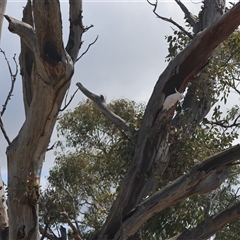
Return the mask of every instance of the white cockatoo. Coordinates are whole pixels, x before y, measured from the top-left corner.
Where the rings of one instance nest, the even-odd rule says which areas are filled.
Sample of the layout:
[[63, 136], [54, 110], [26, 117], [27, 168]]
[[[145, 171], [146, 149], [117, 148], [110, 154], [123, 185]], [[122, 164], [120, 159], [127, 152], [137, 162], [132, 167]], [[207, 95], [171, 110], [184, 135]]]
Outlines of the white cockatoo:
[[172, 94], [168, 96], [167, 97], [164, 102], [163, 105], [163, 110], [168, 110], [184, 97], [182, 93], [179, 93], [176, 89], [175, 87], [175, 93]]

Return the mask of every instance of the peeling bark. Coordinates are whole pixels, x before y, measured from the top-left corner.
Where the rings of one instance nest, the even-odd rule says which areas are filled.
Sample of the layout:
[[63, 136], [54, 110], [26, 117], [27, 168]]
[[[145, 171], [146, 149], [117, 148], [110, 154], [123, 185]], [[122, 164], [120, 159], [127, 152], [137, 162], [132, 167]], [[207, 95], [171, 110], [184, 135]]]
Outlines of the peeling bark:
[[[240, 149], [239, 145], [213, 156], [198, 164], [188, 173], [154, 194], [143, 201], [147, 194], [156, 187], [157, 182], [154, 176], [156, 167], [159, 177], [163, 174], [170, 160], [169, 149], [169, 130], [174, 112], [174, 107], [168, 111], [162, 109], [165, 98], [174, 93], [175, 88], [182, 92], [193, 78], [207, 63], [209, 58], [213, 52], [237, 27], [240, 23], [240, 2], [219, 20], [219, 17], [223, 14], [224, 0], [205, 0], [199, 22], [186, 10], [179, 0], [175, 0], [185, 13], [188, 20], [197, 31], [202, 30], [192, 41], [168, 66], [158, 79], [152, 95], [146, 108], [143, 122], [136, 139], [135, 132], [130, 130], [128, 124], [106, 109], [101, 98], [86, 90], [82, 85], [78, 85], [81, 90], [101, 106], [103, 112], [136, 143], [134, 159], [122, 183], [117, 197], [106, 221], [96, 239], [137, 239], [133, 237], [141, 228], [144, 222], [168, 207], [196, 194], [204, 194], [217, 188], [228, 176], [228, 171], [232, 162], [240, 158]], [[69, 0], [70, 6], [70, 29], [68, 42], [66, 48], [63, 46], [61, 14], [58, 0], [32, 1], [28, 0], [21, 22], [9, 16], [5, 16], [9, 23], [9, 30], [21, 37], [21, 50], [20, 61], [23, 84], [24, 102], [26, 119], [16, 138], [10, 143], [7, 149], [8, 167], [9, 215], [9, 239], [40, 240], [38, 218], [38, 204], [41, 170], [46, 151], [62, 101], [70, 83], [81, 42], [82, 35], [85, 30], [82, 23], [82, 1]], [[223, 227], [222, 218], [227, 213], [231, 213], [233, 217], [228, 219], [229, 222], [240, 214], [234, 207], [213, 220], [213, 227], [204, 232], [204, 236], [218, 230], [219, 226]], [[210, 109], [208, 102], [203, 102], [199, 105], [194, 105], [194, 95], [190, 95], [191, 108], [196, 110], [195, 116], [199, 121]], [[195, 236], [199, 231], [197, 227], [187, 236]], [[62, 231], [62, 238], [66, 238], [66, 231]], [[48, 235], [49, 239], [56, 239], [56, 236]]]
[[239, 3], [220, 19], [216, 21], [203, 31], [195, 36], [191, 43], [170, 62], [168, 66], [158, 79], [151, 97], [146, 108], [142, 125], [139, 131], [135, 150], [135, 154], [131, 165], [122, 183], [117, 197], [105, 224], [102, 229], [101, 233], [97, 238], [102, 239], [106, 234], [109, 239], [114, 238], [116, 232], [122, 225], [122, 219], [130, 213], [138, 204], [141, 199], [147, 191], [144, 190], [149, 177], [152, 175], [152, 170], [158, 160], [160, 174], [162, 174], [168, 163], [167, 152], [166, 143], [167, 145], [169, 125], [174, 111], [172, 108], [169, 112], [162, 111], [162, 106], [165, 98], [169, 95], [175, 93], [175, 88], [179, 91], [183, 92], [190, 80], [192, 80], [194, 75], [200, 71], [204, 67], [215, 48], [223, 41], [237, 28], [240, 23], [240, 19], [238, 17], [240, 13], [240, 5]]
[[[17, 239], [36, 240], [40, 239], [38, 221], [38, 204], [40, 181], [40, 175], [45, 154], [62, 101], [66, 92], [69, 87], [71, 78], [74, 70], [74, 60], [66, 51], [63, 45], [62, 38], [62, 27], [60, 7], [59, 1], [55, 0], [47, 1], [40, 1], [34, 0], [33, 2], [29, 1], [24, 11], [23, 23], [9, 16], [5, 16], [9, 23], [9, 30], [14, 33], [18, 34], [21, 39], [21, 54], [20, 58], [23, 81], [24, 102], [26, 117], [25, 121], [17, 136], [11, 143], [7, 149], [8, 167], [9, 218], [9, 239]], [[71, 34], [74, 34], [81, 42], [81, 36], [82, 30], [77, 33], [73, 32], [80, 27], [78, 24]], [[76, 8], [71, 10], [78, 13], [82, 9]], [[73, 50], [77, 56], [79, 47]], [[35, 17], [33, 23], [32, 13]]]
[[[240, 155], [240, 145], [237, 145], [229, 149], [221, 152], [210, 157], [206, 159], [201, 163], [194, 166], [190, 172], [174, 181], [174, 182], [166, 186], [162, 189], [157, 192], [137, 206], [125, 217], [120, 228], [114, 237], [114, 240], [120, 240], [123, 233], [124, 233], [126, 239], [135, 234], [142, 226], [145, 222], [156, 214], [160, 212], [168, 207], [173, 205], [185, 199], [198, 194], [204, 194], [210, 192], [215, 189], [219, 187], [225, 180], [228, 176], [228, 170], [231, 163], [239, 159]], [[192, 237], [184, 239], [192, 239]], [[237, 214], [240, 214], [239, 210]]]

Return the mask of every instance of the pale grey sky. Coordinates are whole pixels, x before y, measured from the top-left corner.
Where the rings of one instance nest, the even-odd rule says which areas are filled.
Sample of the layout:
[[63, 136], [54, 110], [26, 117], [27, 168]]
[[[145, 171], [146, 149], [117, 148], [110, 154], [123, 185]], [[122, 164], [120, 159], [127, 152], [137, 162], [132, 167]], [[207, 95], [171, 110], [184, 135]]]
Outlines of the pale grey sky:
[[[165, 35], [170, 35], [172, 25], [156, 18], [152, 11], [152, 7], [145, 1], [94, 1], [86, 0], [83, 4], [83, 17], [84, 25], [95, 25], [83, 36], [84, 44], [82, 50], [83, 52], [98, 34], [99, 38], [86, 55], [76, 63], [70, 94], [76, 89], [75, 83], [79, 81], [92, 92], [106, 96], [108, 100], [117, 99], [122, 97], [137, 101], [142, 101], [147, 102], [159, 76], [166, 66], [165, 57], [167, 53], [167, 44], [165, 40]], [[15, 87], [14, 94], [3, 117], [5, 127], [11, 139], [16, 136], [24, 120], [24, 115], [22, 97], [21, 80], [19, 75]], [[5, 20], [3, 28], [1, 47], [6, 53], [14, 68], [14, 65], [11, 59], [15, 52], [18, 57], [20, 49], [19, 37], [11, 33], [7, 30], [7, 23]], [[173, 0], [159, 1], [159, 6], [158, 13], [163, 16], [170, 18], [183, 25], [184, 23], [184, 16], [181, 10]], [[0, 104], [2, 105], [9, 90], [10, 83], [10, 79], [6, 64], [1, 54], [0, 56]], [[23, 7], [26, 1], [9, 1], [6, 10], [6, 14], [18, 19], [21, 19]], [[2, 174], [6, 181], [6, 165], [7, 161], [5, 156], [6, 142], [0, 131], [0, 165], [2, 169]], [[68, 5], [67, 1], [61, 1], [63, 20], [63, 29], [65, 44], [68, 36]], [[192, 0], [194, 1], [183, 1], [190, 11], [197, 13], [201, 5], [201, 1]], [[53, 153], [49, 152], [46, 157], [43, 172], [43, 177], [47, 175], [48, 169], [52, 166], [54, 158]], [[84, 96], [79, 91], [69, 108], [74, 108], [76, 105]], [[53, 134], [52, 141], [56, 140], [56, 133]]]

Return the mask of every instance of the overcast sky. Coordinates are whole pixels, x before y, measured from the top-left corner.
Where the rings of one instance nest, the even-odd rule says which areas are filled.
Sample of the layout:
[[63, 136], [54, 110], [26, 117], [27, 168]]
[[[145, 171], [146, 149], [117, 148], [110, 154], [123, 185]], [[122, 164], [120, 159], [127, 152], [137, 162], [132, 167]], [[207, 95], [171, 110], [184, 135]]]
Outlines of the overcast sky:
[[[170, 23], [164, 22], [156, 18], [152, 11], [152, 7], [145, 1], [94, 1], [86, 0], [83, 4], [83, 20], [85, 26], [94, 25], [83, 37], [84, 42], [82, 51], [99, 35], [98, 41], [94, 44], [86, 55], [76, 63], [70, 93], [76, 89], [76, 82], [80, 82], [92, 92], [106, 96], [108, 101], [119, 98], [126, 98], [137, 101], [142, 101], [147, 102], [155, 84], [159, 76], [166, 66], [165, 57], [167, 53], [167, 44], [164, 37], [171, 34], [172, 32]], [[19, 75], [14, 90], [14, 94], [3, 117], [5, 127], [11, 139], [16, 136], [24, 120], [24, 115], [22, 99], [21, 79]], [[7, 28], [7, 22], [5, 21], [3, 27], [1, 47], [6, 53], [13, 67], [12, 56], [16, 53], [18, 58], [20, 47], [19, 42], [19, 37], [9, 32]], [[163, 16], [170, 18], [182, 25], [184, 24], [184, 15], [174, 0], [159, 1], [158, 13]], [[0, 54], [0, 104], [3, 105], [10, 86], [10, 77], [3, 56]], [[8, 1], [6, 14], [21, 20], [23, 7], [27, 1]], [[2, 169], [2, 175], [6, 181], [6, 166], [7, 162], [5, 154], [6, 142], [0, 131], [0, 165]], [[68, 1], [61, 1], [64, 41], [66, 44], [68, 33]], [[196, 15], [201, 5], [201, 1], [191, 0], [193, 1], [183, 1], [190, 11]], [[52, 166], [54, 158], [53, 153], [48, 153], [45, 161], [42, 175], [46, 177], [49, 167]], [[84, 96], [79, 92], [70, 106], [72, 110]], [[52, 144], [56, 139], [56, 132], [52, 138]]]

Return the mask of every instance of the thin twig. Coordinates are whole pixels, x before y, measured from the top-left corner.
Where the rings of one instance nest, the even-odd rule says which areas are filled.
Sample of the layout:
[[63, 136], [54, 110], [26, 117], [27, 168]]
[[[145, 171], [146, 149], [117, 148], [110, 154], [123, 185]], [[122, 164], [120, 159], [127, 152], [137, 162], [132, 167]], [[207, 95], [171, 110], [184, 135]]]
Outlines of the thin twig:
[[91, 24], [92, 25], [84, 27], [84, 32], [86, 32], [91, 28], [95, 26]]
[[158, 0], [156, 0], [156, 3], [152, 3], [148, 0], [147, 1], [150, 5], [154, 7], [153, 9], [153, 13], [159, 18], [163, 20], [171, 23], [177, 27], [182, 31], [191, 39], [193, 39], [193, 38], [192, 34], [191, 34], [180, 25], [174, 21], [170, 18], [163, 17], [159, 15], [156, 11], [157, 10]]
[[76, 62], [84, 56], [88, 51], [93, 44], [95, 44], [95, 43], [98, 39], [98, 35], [93, 42], [89, 44], [86, 50], [77, 58]]
[[69, 106], [73, 99], [79, 89], [77, 88], [73, 94], [70, 98], [71, 99], [67, 102], [69, 103], [66, 103], [67, 95], [69, 94], [66, 94], [65, 102], [65, 106], [61, 109], [58, 111], [63, 111]]
[[1, 49], [0, 48], [0, 52], [3, 54], [8, 67], [11, 79], [11, 85], [10, 90], [3, 105], [3, 106], [2, 110], [0, 114], [1, 114], [2, 117], [7, 107], [7, 105], [9, 101], [10, 100], [14, 89], [14, 84], [15, 86], [16, 79], [18, 72], [18, 66], [16, 60], [16, 54], [14, 54], [13, 60], [14, 60], [16, 68], [15, 73], [13, 74], [10, 64], [6, 56], [5, 52]]
[[54, 142], [54, 144], [52, 144], [52, 146], [46, 149], [48, 150], [45, 151], [48, 151], [52, 150], [55, 146], [57, 142]]
[[9, 145], [11, 144], [11, 142], [5, 130], [2, 120], [1, 115], [0, 117], [0, 127], [3, 134], [5, 138]]

